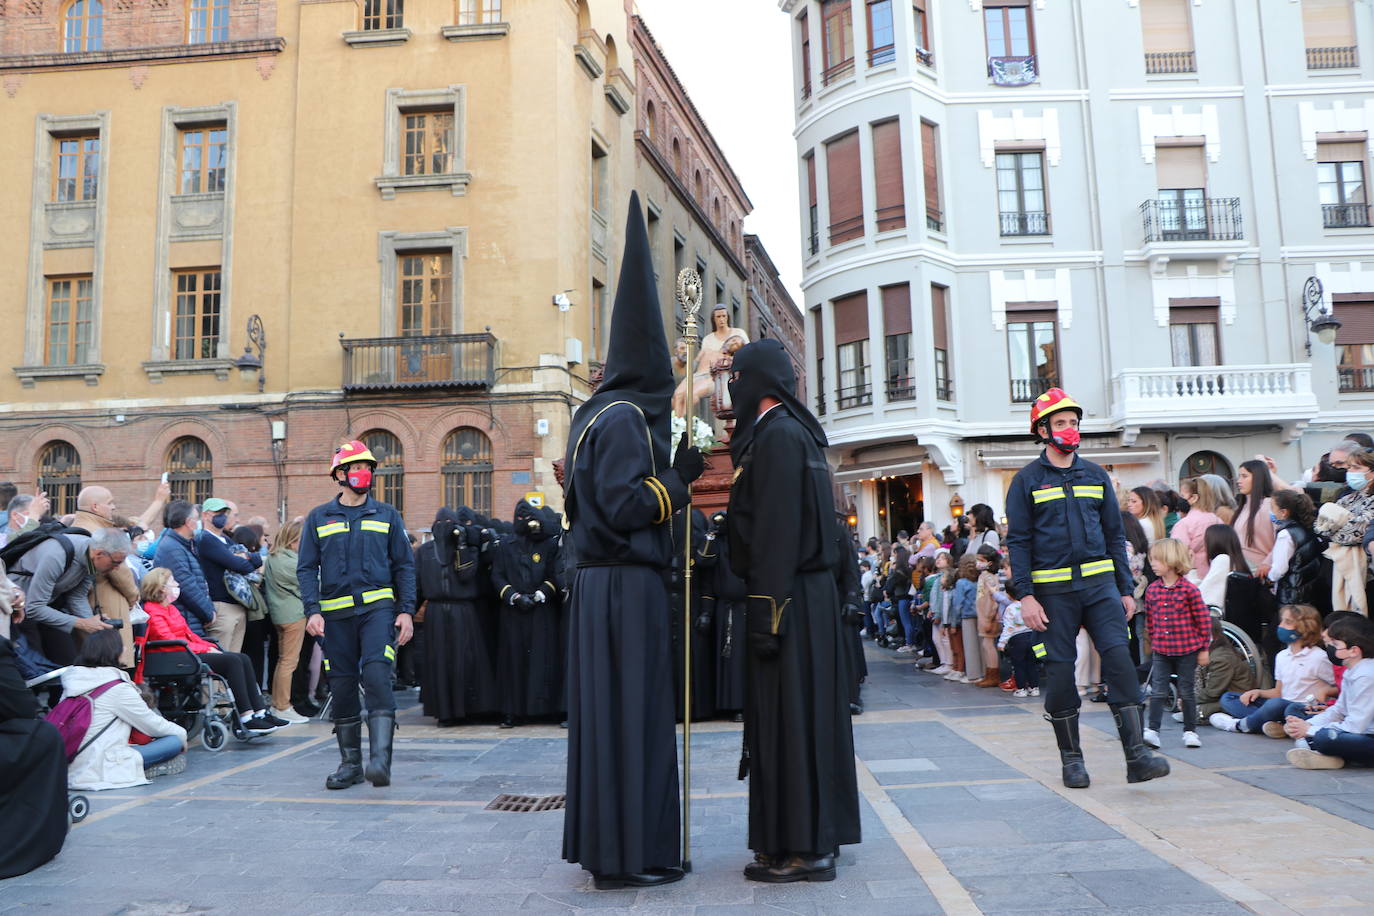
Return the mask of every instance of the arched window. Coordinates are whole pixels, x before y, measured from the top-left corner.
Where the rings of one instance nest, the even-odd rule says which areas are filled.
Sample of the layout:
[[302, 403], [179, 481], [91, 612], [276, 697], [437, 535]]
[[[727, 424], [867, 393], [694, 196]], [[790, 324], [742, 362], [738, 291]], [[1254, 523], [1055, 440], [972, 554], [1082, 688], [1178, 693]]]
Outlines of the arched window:
[[480, 514], [490, 515], [492, 511], [492, 449], [490, 439], [479, 430], [469, 427], [460, 427], [449, 434], [444, 441], [442, 473], [443, 483], [443, 504], [451, 508], [465, 505]]
[[391, 505], [404, 516], [404, 484], [403, 449], [397, 437], [385, 430], [373, 430], [364, 434], [360, 439], [378, 461], [374, 477], [372, 495], [377, 499]]
[[680, 143], [678, 139], [674, 138], [672, 144], [672, 150], [673, 166], [675, 174], [681, 176], [682, 172], [682, 155]]
[[62, 17], [63, 29], [63, 51], [69, 53], [101, 50], [103, 46], [103, 6], [100, 0], [75, 0], [66, 7]]
[[213, 469], [211, 453], [205, 443], [198, 438], [188, 436], [177, 439], [172, 445], [168, 453], [165, 468], [170, 486], [172, 499], [182, 499], [198, 505], [211, 496], [213, 488]]
[[700, 170], [696, 170], [694, 174], [694, 191], [696, 200], [700, 204], [703, 200], [703, 182]]
[[712, 200], [712, 216], [713, 222], [719, 227], [721, 220], [721, 209], [719, 199], [717, 198]]
[[1207, 474], [1213, 474], [1224, 478], [1233, 489], [1235, 476], [1230, 462], [1224, 456], [1212, 451], [1200, 451], [1194, 453], [1187, 458], [1181, 470], [1180, 479], [1195, 478]]
[[37, 490], [48, 495], [51, 505], [51, 513], [55, 516], [62, 516], [77, 511], [77, 496], [81, 488], [81, 463], [78, 451], [68, 442], [57, 440], [48, 443], [41, 451], [38, 462]]
[[646, 102], [645, 113], [645, 125], [644, 129], [646, 137], [651, 140], [654, 140], [656, 135], [656, 108], [652, 100]]

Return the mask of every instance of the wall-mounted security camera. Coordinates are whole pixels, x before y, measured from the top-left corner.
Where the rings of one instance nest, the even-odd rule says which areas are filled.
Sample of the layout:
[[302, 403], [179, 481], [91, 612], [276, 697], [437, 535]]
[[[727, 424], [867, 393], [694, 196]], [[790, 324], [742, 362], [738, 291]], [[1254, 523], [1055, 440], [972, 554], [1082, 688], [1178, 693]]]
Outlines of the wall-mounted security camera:
[[559, 293], [552, 297], [553, 304], [562, 312], [568, 311], [571, 306], [571, 302], [568, 296], [564, 293]]

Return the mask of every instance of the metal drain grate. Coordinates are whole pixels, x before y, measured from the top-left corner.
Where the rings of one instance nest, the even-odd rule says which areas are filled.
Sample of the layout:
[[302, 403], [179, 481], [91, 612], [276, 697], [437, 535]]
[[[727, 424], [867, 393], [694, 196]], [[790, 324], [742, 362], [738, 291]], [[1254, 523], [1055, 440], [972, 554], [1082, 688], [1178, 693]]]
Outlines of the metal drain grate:
[[536, 812], [565, 809], [566, 795], [536, 796], [503, 794], [498, 796], [486, 806], [486, 810], [508, 812]]

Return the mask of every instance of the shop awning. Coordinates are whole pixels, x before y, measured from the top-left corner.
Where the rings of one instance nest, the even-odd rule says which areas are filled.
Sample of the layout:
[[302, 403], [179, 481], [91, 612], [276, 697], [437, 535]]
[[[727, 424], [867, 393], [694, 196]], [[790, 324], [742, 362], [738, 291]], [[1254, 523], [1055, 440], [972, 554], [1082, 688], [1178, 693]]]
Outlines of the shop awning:
[[843, 466], [837, 469], [834, 476], [837, 483], [852, 483], [874, 478], [904, 476], [921, 473], [924, 462], [924, 457], [893, 459]]
[[[1082, 447], [1077, 453], [1086, 459], [1102, 465], [1129, 465], [1148, 464], [1158, 462], [1161, 456], [1158, 448], [1154, 446], [1136, 447]], [[979, 451], [979, 459], [983, 466], [990, 469], [1007, 469], [1020, 468], [1039, 456], [1040, 449], [1002, 452]]]

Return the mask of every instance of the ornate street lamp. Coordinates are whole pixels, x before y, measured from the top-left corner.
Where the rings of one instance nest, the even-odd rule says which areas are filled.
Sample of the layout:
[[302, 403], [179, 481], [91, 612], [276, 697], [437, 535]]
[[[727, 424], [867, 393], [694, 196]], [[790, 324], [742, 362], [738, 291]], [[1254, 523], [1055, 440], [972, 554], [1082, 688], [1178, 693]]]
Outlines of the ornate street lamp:
[[[1310, 333], [1315, 333], [1319, 342], [1325, 345], [1333, 344], [1341, 324], [1327, 307], [1325, 303], [1323, 285], [1317, 277], [1308, 277], [1304, 285], [1301, 306], [1305, 323]], [[1311, 340], [1309, 335], [1305, 340], [1306, 353], [1310, 357], [1312, 350]]]
[[[247, 382], [256, 374], [259, 393], [263, 392], [265, 387], [265, 372], [263, 355], [266, 347], [264, 325], [259, 315], [254, 314], [249, 317], [247, 324], [247, 343], [244, 350], [244, 354], [235, 360], [235, 365], [240, 371], [240, 377]], [[253, 354], [252, 349], [256, 345], [257, 355]]]

